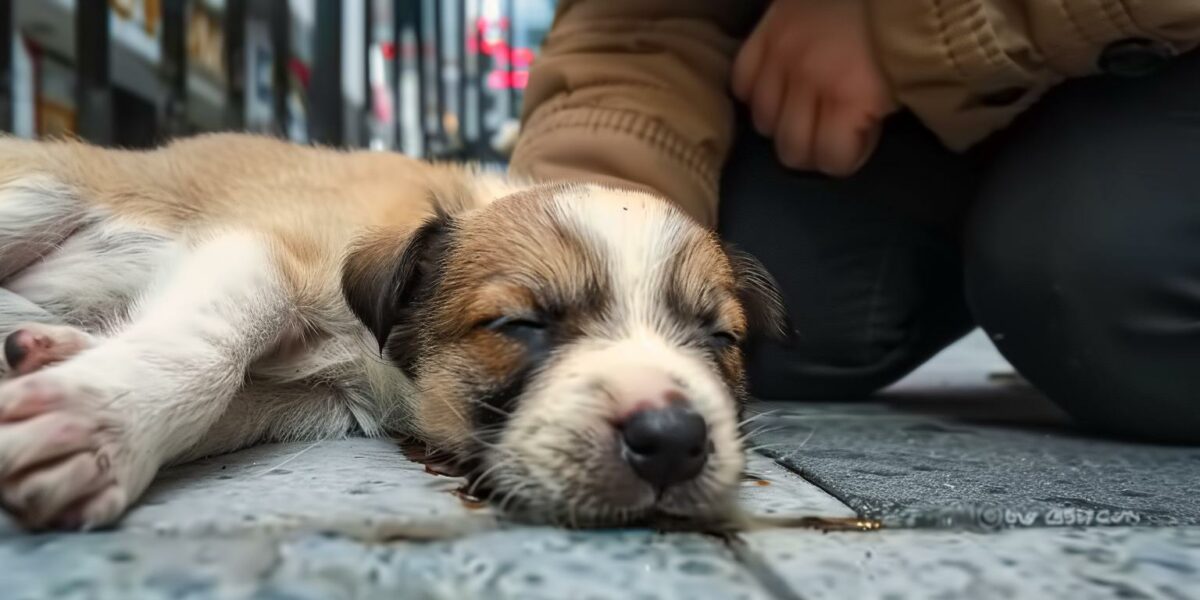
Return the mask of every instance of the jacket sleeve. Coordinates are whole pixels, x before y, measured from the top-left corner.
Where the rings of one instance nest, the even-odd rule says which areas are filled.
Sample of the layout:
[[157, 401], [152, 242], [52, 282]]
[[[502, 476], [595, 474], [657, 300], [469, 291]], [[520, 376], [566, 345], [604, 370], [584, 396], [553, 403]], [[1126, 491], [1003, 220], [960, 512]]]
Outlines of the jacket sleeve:
[[868, 0], [875, 49], [900, 103], [914, 112], [952, 148], [961, 151], [1002, 128], [1059, 81], [1106, 71], [1131, 75], [1195, 47], [1200, 40], [1200, 0]]
[[542, 180], [583, 180], [643, 189], [664, 195], [706, 226], [715, 224], [718, 174], [733, 139], [733, 108], [728, 92], [729, 75], [740, 38], [752, 26], [756, 2], [728, 0], [565, 0], [559, 4], [553, 26], [532, 69], [524, 100], [522, 132], [511, 159], [512, 172]]

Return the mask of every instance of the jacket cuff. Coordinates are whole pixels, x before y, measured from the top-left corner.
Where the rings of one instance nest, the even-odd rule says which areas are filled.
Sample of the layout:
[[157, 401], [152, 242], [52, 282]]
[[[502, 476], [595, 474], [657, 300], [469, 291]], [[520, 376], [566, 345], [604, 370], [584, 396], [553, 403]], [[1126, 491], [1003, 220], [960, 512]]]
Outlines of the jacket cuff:
[[1004, 2], [994, 3], [987, 0], [870, 0], [869, 25], [879, 59], [899, 103], [913, 112], [953, 150], [964, 150], [1005, 126], [1062, 78], [1041, 60], [1039, 52], [1030, 38], [1022, 34], [1023, 26], [1019, 9], [1006, 14]]

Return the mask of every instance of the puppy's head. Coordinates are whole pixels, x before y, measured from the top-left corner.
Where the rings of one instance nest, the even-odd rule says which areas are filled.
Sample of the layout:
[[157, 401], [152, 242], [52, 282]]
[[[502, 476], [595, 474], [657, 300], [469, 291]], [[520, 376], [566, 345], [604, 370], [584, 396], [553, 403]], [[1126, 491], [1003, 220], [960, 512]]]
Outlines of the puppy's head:
[[618, 524], [658, 515], [704, 520], [721, 516], [729, 507], [743, 464], [738, 418], [744, 394], [741, 344], [753, 326], [778, 331], [783, 310], [769, 277], [752, 258], [726, 250], [713, 235], [662, 200], [649, 195], [590, 186], [545, 186], [518, 193], [466, 214], [434, 218], [416, 230], [366, 239], [348, 258], [342, 283], [350, 306], [375, 335], [391, 360], [410, 375], [420, 392], [411, 409], [416, 433], [435, 448], [452, 454], [501, 508], [516, 517], [578, 525]]

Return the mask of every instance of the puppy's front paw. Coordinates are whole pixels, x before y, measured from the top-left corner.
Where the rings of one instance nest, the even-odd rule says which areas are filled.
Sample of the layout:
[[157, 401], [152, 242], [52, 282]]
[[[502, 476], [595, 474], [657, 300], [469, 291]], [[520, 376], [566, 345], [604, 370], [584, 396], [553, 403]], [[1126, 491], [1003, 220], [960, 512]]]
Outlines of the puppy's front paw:
[[25, 527], [32, 529], [61, 528], [69, 529], [92, 528], [112, 523], [124, 512], [136, 490], [145, 485], [134, 469], [139, 463], [128, 438], [128, 433], [113, 411], [110, 398], [103, 397], [103, 392], [79, 382], [57, 369], [48, 369], [0, 385], [0, 505]]

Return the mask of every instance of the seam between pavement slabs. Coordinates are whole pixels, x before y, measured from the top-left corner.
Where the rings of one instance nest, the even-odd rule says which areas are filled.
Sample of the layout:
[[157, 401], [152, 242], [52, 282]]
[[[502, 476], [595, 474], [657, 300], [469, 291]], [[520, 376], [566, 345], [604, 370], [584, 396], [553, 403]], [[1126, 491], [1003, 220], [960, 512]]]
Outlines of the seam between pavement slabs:
[[864, 514], [856, 508], [844, 497], [835, 491], [830, 489], [825, 486], [818, 480], [809, 477], [804, 474], [803, 470], [793, 468], [784, 462], [780, 456], [759, 452], [759, 454], [768, 458], [773, 461], [776, 465], [800, 478], [804, 481], [824, 492], [855, 513], [858, 517], [862, 518]]
[[758, 552], [750, 548], [749, 544], [737, 534], [717, 536], [729, 549], [737, 561], [753, 578], [758, 585], [770, 595], [778, 600], [803, 600], [802, 596], [797, 593], [787, 584], [786, 580], [777, 573]]

